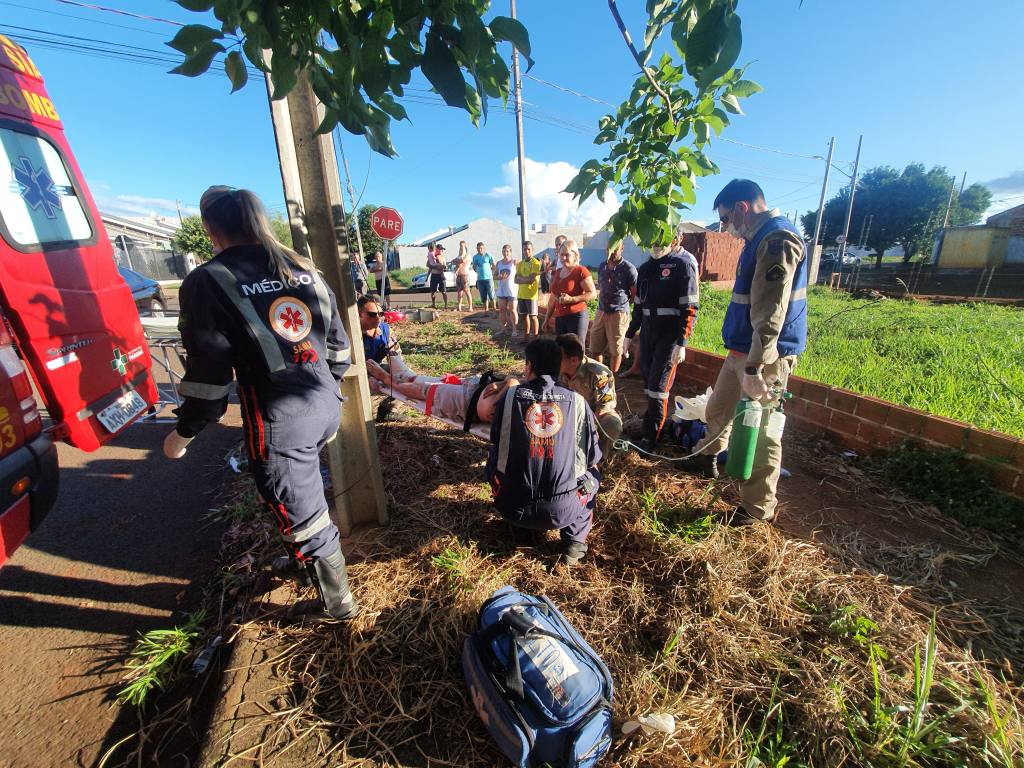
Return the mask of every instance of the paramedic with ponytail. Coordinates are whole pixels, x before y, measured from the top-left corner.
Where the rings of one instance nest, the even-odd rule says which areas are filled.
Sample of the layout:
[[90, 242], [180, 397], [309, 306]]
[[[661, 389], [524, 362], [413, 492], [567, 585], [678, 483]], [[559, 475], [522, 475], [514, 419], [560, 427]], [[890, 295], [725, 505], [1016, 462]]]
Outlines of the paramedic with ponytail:
[[184, 403], [177, 409], [178, 424], [163, 444], [166, 456], [179, 459], [194, 436], [225, 413], [232, 378], [236, 379], [250, 466], [259, 492], [276, 521], [292, 562], [281, 558], [273, 564], [276, 571], [315, 586], [327, 618], [351, 619], [360, 611], [350, 591], [337, 528], [330, 517], [319, 465], [319, 452], [339, 429], [341, 401], [339, 383], [351, 360], [351, 348], [332, 293], [309, 259], [300, 256], [274, 239], [263, 205], [252, 192], [216, 185], [205, 192], [200, 201], [201, 216], [216, 255], [187, 276], [180, 290], [180, 330], [186, 353], [186, 371], [179, 388]]
[[[699, 455], [684, 462], [684, 469], [709, 477], [717, 476], [716, 457], [727, 446], [734, 412], [742, 396], [766, 404], [774, 400], [773, 385], [784, 390], [800, 354], [805, 350], [807, 334], [807, 260], [804, 242], [794, 224], [775, 209], [768, 210], [761, 188], [751, 180], [734, 179], [725, 186], [714, 202], [723, 230], [745, 240], [731, 299], [723, 324], [722, 337], [728, 352], [706, 407], [707, 437], [698, 444]], [[725, 521], [732, 525], [745, 525], [758, 521], [770, 521], [775, 518], [777, 482], [780, 474], [782, 452], [781, 435], [763, 427], [769, 411], [766, 407], [759, 432], [752, 476], [740, 486], [741, 503]]]

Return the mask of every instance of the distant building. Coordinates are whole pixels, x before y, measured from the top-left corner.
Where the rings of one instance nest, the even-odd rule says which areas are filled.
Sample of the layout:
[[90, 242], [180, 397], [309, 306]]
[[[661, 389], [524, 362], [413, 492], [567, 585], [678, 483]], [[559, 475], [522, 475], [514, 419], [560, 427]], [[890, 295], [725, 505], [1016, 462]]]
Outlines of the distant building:
[[984, 225], [945, 228], [938, 233], [933, 254], [933, 263], [940, 268], [983, 268], [1024, 265], [1024, 205], [1020, 205], [989, 217]]
[[[402, 267], [426, 266], [426, 246], [431, 242], [443, 244], [445, 251], [445, 257], [449, 260], [458, 254], [460, 241], [466, 241], [470, 254], [476, 253], [476, 242], [483, 242], [487, 250], [496, 260], [500, 258], [502, 246], [511, 244], [516, 260], [521, 258], [520, 230], [493, 219], [481, 218], [462, 225], [446, 227], [407, 243], [398, 246]], [[528, 237], [534, 246], [534, 251], [538, 254], [547, 248], [553, 247], [556, 235], [562, 234], [582, 244], [585, 236], [583, 227], [579, 225], [538, 224], [531, 226]]]

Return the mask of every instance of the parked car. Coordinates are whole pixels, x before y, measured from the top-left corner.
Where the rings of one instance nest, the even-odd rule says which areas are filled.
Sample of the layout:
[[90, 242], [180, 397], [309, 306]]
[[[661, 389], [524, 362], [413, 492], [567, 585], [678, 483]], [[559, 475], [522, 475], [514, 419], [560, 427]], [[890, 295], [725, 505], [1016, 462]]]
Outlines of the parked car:
[[[414, 291], [420, 291], [429, 290], [429, 272], [423, 272], [413, 277], [409, 288]], [[449, 265], [448, 269], [445, 272], [445, 282], [447, 290], [455, 290], [456, 282], [456, 274], [454, 266]], [[468, 287], [475, 287], [477, 280], [477, 276], [474, 270], [470, 269], [467, 276]]]
[[161, 286], [158, 282], [135, 271], [124, 267], [118, 267], [119, 272], [129, 287], [140, 315], [146, 315], [158, 317], [162, 317], [167, 306], [167, 302]]
[[49, 434], [44, 431], [27, 370], [6, 327], [6, 322], [0, 314], [0, 566], [4, 563], [30, 533], [36, 528], [53, 506], [58, 492], [58, 466], [57, 451]]

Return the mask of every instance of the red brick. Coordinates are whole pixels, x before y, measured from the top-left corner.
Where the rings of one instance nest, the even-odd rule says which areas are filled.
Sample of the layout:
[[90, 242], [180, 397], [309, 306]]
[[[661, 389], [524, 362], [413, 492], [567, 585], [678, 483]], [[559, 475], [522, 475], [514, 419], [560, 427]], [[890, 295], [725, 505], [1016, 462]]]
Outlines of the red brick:
[[855, 407], [859, 398], [858, 394], [839, 388], [833, 388], [828, 395], [828, 400], [827, 404], [829, 408], [849, 414], [855, 413]]
[[821, 435], [824, 431], [824, 427], [811, 421], [805, 416], [795, 414], [788, 417], [787, 422], [787, 428], [794, 428], [803, 433], [814, 435]]
[[805, 381], [804, 379], [794, 376], [789, 378], [787, 385], [787, 389], [793, 396], [793, 400], [802, 398], [802, 391]]
[[957, 450], [963, 448], [965, 437], [969, 426], [961, 422], [937, 416], [929, 416], [924, 423], [924, 427], [921, 434], [926, 439]]
[[805, 400], [794, 398], [785, 403], [784, 407], [787, 418], [792, 415], [795, 415], [801, 417], [805, 417], [807, 412], [807, 404]]
[[854, 416], [836, 410], [832, 410], [830, 420], [828, 425], [829, 429], [840, 432], [849, 438], [855, 438], [858, 436], [859, 428], [862, 422]]
[[997, 487], [1007, 492], [1013, 492], [1017, 489], [1024, 493], [1024, 479], [1024, 472], [1014, 466], [998, 462], [986, 462], [992, 477], [993, 484]]
[[830, 387], [809, 380], [805, 380], [801, 390], [801, 397], [805, 400], [823, 405], [827, 402]]
[[864, 420], [878, 424], [884, 424], [887, 416], [892, 406], [890, 402], [864, 395], [860, 395], [854, 413], [859, 417]]
[[1020, 468], [1024, 470], [1024, 440], [1017, 442], [1014, 456], [1016, 465]]
[[920, 434], [927, 416], [922, 412], [896, 405], [892, 405], [886, 418], [885, 425], [895, 430], [910, 436], [916, 436]]
[[883, 426], [871, 424], [863, 421], [857, 438], [873, 446], [873, 450], [883, 450], [899, 446], [907, 439], [906, 435]]
[[1012, 457], [1019, 442], [1016, 438], [1000, 433], [977, 429], [971, 429], [967, 436], [965, 450], [969, 453], [993, 459], [1008, 459]]
[[804, 418], [808, 421], [820, 427], [827, 427], [831, 413], [825, 406], [809, 401], [805, 401], [805, 409]]

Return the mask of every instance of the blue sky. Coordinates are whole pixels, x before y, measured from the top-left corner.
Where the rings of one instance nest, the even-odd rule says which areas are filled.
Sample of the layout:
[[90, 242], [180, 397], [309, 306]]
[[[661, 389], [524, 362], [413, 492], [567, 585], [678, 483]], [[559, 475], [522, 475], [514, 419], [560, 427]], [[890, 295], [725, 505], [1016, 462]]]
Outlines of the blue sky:
[[[1024, 154], [1019, 143], [1024, 107], [1019, 90], [1019, 33], [1024, 24], [1024, 4], [1018, 0], [991, 0], [968, 9], [958, 0], [803, 0], [743, 0], [739, 5], [745, 37], [741, 61], [751, 62], [746, 76], [761, 83], [766, 91], [744, 101], [746, 116], [738, 117], [709, 151], [723, 172], [703, 181], [690, 220], [709, 220], [712, 198], [728, 179], [741, 175], [761, 182], [769, 202], [788, 212], [816, 208], [824, 163], [804, 156], [826, 153], [829, 136], [837, 136], [837, 164], [849, 167], [863, 132], [862, 168], [885, 164], [901, 167], [912, 161], [944, 166], [971, 182], [992, 182], [997, 210], [1024, 202]], [[265, 88], [257, 78], [233, 96], [221, 71], [195, 79], [166, 75], [166, 69], [47, 47], [33, 29], [63, 36], [64, 43], [95, 47], [87, 38], [158, 50], [176, 31], [170, 24], [93, 10], [55, 0], [0, 0], [0, 31], [22, 42], [40, 67], [90, 188], [103, 209], [130, 215], [174, 214], [174, 201], [180, 200], [188, 213], [209, 184], [222, 183], [254, 189], [274, 211], [284, 208]], [[592, 230], [610, 213], [599, 206], [578, 211], [559, 192], [575, 169], [598, 152], [591, 142], [597, 119], [626, 95], [637, 71], [602, 0], [519, 0], [519, 16], [530, 30], [536, 63], [530, 75], [590, 97], [583, 99], [527, 77], [524, 81], [531, 223], [582, 221]], [[406, 217], [406, 233], [414, 237], [485, 215], [516, 224], [514, 118], [495, 104], [486, 126], [473, 128], [466, 114], [440, 105], [421, 79], [407, 106], [412, 121], [393, 126], [397, 160], [371, 154], [360, 136], [342, 136], [360, 202], [393, 205]], [[200, 19], [172, 3], [155, 0], [89, 0], [94, 4], [187, 23]], [[641, 0], [623, 0], [636, 38], [642, 38]], [[832, 173], [830, 194], [847, 181], [843, 175]]]

